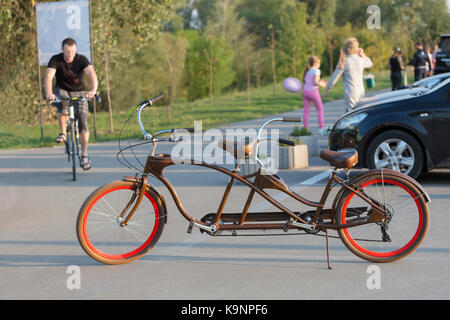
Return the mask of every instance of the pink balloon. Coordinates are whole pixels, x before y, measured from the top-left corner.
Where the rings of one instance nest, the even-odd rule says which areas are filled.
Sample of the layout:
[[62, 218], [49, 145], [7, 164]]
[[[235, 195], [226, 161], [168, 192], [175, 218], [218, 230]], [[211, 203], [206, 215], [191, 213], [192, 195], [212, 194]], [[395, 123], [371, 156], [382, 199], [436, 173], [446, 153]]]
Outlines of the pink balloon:
[[284, 79], [283, 84], [284, 89], [289, 92], [293, 93], [297, 93], [301, 91], [302, 85], [301, 81], [299, 79], [290, 77], [292, 78], [288, 78]]

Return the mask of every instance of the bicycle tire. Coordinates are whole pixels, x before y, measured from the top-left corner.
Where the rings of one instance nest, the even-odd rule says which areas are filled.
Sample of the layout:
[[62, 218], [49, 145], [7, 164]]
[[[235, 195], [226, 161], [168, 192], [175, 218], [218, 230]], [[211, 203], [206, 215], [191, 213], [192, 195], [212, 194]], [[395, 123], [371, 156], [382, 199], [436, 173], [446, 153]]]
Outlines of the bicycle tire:
[[[158, 193], [151, 188], [147, 190], [139, 206], [127, 226], [121, 226], [117, 215], [125, 208], [136, 188], [136, 183], [120, 180], [105, 185], [97, 189], [86, 199], [79, 212], [77, 219], [77, 235], [80, 245], [89, 256], [102, 263], [112, 265], [129, 263], [145, 255], [157, 242], [162, 234], [166, 218], [166, 210]], [[97, 232], [101, 229], [101, 233]]]
[[75, 163], [76, 157], [76, 142], [75, 129], [73, 121], [71, 121], [70, 126], [70, 139], [71, 148], [70, 146], [72, 165], [72, 177], [73, 181], [76, 181], [76, 161]]
[[[429, 208], [424, 196], [421, 191], [405, 178], [397, 175], [377, 173], [358, 179], [358, 185], [372, 198], [383, 204], [389, 211], [390, 217], [379, 223], [372, 223], [356, 227], [339, 229], [338, 234], [345, 246], [356, 255], [365, 260], [377, 263], [385, 263], [394, 261], [404, 258], [416, 250], [425, 237], [428, 229], [429, 221]], [[336, 224], [344, 224], [355, 216], [364, 218], [364, 214], [368, 215], [368, 209], [364, 212], [360, 209], [350, 209], [353, 208], [361, 208], [361, 203], [365, 204], [369, 210], [370, 205], [350, 191], [345, 191], [338, 201], [336, 215]]]

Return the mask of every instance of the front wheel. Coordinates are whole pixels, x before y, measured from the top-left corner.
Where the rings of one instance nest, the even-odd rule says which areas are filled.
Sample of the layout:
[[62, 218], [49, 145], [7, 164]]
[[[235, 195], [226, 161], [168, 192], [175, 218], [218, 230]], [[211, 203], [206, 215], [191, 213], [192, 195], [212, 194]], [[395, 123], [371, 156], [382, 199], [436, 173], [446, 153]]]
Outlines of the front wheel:
[[[162, 233], [166, 214], [165, 208], [162, 204], [160, 197], [153, 189], [148, 189], [144, 195], [137, 209], [125, 227], [123, 223], [125, 217], [120, 217], [120, 215], [134, 197], [137, 183], [118, 180], [99, 188], [90, 195], [81, 207], [77, 220], [77, 234], [80, 244], [87, 254], [96, 260], [106, 264], [124, 264], [135, 260], [141, 257], [155, 245]], [[136, 201], [131, 201], [131, 209]]]
[[75, 163], [76, 155], [76, 141], [74, 123], [71, 121], [70, 125], [68, 126], [67, 137], [68, 146], [69, 153], [69, 157], [72, 161], [72, 175], [73, 181], [76, 181], [76, 161]]
[[[356, 183], [368, 197], [381, 204], [387, 213], [387, 217], [380, 221], [354, 227], [340, 229], [338, 232], [341, 239], [348, 249], [358, 256], [369, 261], [379, 263], [394, 261], [405, 257], [413, 252], [420, 244], [425, 237], [429, 223], [429, 210], [424, 194], [410, 182], [401, 176], [385, 173], [376, 173], [362, 178]], [[354, 221], [363, 221], [369, 218], [371, 206], [354, 193], [346, 190], [337, 204], [336, 220], [338, 224], [345, 224]]]

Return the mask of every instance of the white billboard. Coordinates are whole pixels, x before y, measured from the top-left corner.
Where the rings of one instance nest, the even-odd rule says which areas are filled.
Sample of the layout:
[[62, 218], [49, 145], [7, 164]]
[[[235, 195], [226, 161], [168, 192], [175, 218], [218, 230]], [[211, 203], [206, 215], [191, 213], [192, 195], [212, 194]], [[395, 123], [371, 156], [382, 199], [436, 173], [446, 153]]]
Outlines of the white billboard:
[[36, 8], [38, 43], [39, 65], [47, 65], [50, 58], [54, 55], [62, 52], [61, 44], [64, 39], [69, 37], [74, 39], [77, 43], [78, 47], [78, 53], [84, 55], [91, 61], [90, 38], [90, 23], [89, 0], [72, 0], [68, 1], [62, 1], [42, 3], [37, 3]]

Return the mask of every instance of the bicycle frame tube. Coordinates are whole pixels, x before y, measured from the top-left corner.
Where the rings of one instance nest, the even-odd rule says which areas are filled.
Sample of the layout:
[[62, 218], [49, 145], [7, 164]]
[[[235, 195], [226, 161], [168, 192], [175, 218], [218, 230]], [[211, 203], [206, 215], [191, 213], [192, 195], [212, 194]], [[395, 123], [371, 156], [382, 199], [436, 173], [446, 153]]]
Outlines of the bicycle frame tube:
[[[374, 212], [377, 220], [383, 218], [386, 214], [381, 205], [366, 195], [355, 185], [337, 176], [337, 170], [333, 170], [319, 202], [311, 201], [304, 198], [294, 192], [278, 178], [272, 175], [263, 175], [259, 172], [255, 174], [248, 175], [243, 177], [236, 172], [219, 166], [202, 162], [183, 162], [180, 164], [187, 164], [205, 167], [224, 173], [230, 177], [221, 201], [215, 215], [214, 223], [218, 230], [271, 229], [282, 229], [286, 227], [286, 223], [270, 224], [245, 224], [248, 216], [252, 214], [252, 219], [259, 218], [253, 221], [272, 221], [268, 218], [278, 217], [277, 221], [290, 220], [289, 225], [296, 221], [293, 225], [313, 226], [322, 229], [341, 229], [374, 222], [374, 220], [351, 223], [344, 225], [338, 225], [331, 223], [323, 223], [319, 222], [319, 218], [333, 220], [335, 215], [335, 209], [334, 204], [332, 209], [324, 209], [326, 201], [330, 193], [334, 183], [340, 184], [344, 188], [355, 194], [369, 204]], [[176, 164], [172, 162], [170, 155], [164, 154], [156, 156], [148, 156], [144, 171], [144, 175], [151, 174], [163, 183], [169, 191], [179, 211], [188, 221], [207, 226], [207, 224], [193, 217], [186, 212], [175, 189], [168, 179], [164, 177], [162, 173], [165, 167]], [[224, 208], [235, 179], [249, 187], [250, 191], [239, 219], [236, 224], [230, 225], [219, 225], [218, 222], [222, 217]], [[287, 208], [263, 190], [266, 189], [275, 189], [281, 191], [296, 200], [310, 207], [316, 207], [313, 217], [307, 222], [298, 215]], [[267, 213], [267, 219], [262, 218], [266, 213], [249, 213], [248, 210], [256, 192], [280, 211]], [[237, 214], [226, 214], [227, 222]], [[247, 180], [250, 177], [256, 177], [253, 183]]]
[[[294, 213], [273, 198], [262, 189], [276, 189], [285, 193], [297, 200], [309, 206], [313, 207], [322, 208], [323, 204], [305, 199], [291, 190], [280, 181], [272, 176], [256, 175], [255, 183], [250, 182], [236, 172], [227, 169], [222, 167], [202, 162], [196, 163], [182, 163], [205, 167], [221, 172], [231, 177], [224, 194], [217, 213], [219, 218], [221, 214], [234, 180], [238, 180], [250, 188], [251, 192], [247, 200], [244, 210], [244, 214], [246, 215], [255, 191], [257, 193], [281, 211], [280, 214], [285, 214], [303, 224], [308, 223]], [[170, 155], [161, 155], [157, 156], [148, 156], [144, 171], [145, 174], [151, 174], [165, 185], [169, 191], [177, 207], [182, 215], [189, 221], [205, 224], [189, 215], [184, 208], [177, 194], [175, 189], [170, 182], [163, 176], [162, 172], [166, 166], [173, 165]]]

